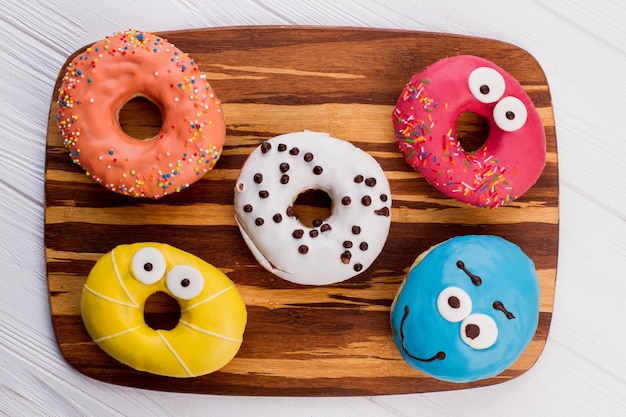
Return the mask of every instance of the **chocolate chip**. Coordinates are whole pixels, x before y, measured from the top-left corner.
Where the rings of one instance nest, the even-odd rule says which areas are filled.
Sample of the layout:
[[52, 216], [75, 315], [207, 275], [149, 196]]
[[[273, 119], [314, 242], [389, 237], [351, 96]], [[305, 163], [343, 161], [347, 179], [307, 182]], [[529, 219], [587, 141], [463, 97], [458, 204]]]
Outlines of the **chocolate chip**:
[[256, 173], [253, 178], [255, 183], [260, 184], [263, 180], [263, 175], [260, 173]]
[[367, 242], [362, 242], [359, 246], [360, 250], [365, 251], [368, 249], [368, 245]]
[[321, 219], [317, 218], [313, 220], [313, 226], [318, 227], [322, 225], [323, 221]]
[[376, 179], [372, 177], [373, 178], [367, 178], [365, 181], [366, 186], [370, 187], [374, 187], [376, 184], [377, 183]]
[[287, 149], [286, 145], [281, 143], [281, 144], [278, 145], [278, 151], [281, 152], [285, 151]]
[[264, 224], [264, 220], [260, 217], [255, 219], [255, 224], [258, 226], [260, 226]]
[[360, 272], [363, 268], [363, 265], [359, 263], [356, 263], [353, 268], [356, 272]]
[[295, 211], [292, 206], [288, 206], [286, 210], [286, 215], [289, 217], [295, 217], [296, 215]]
[[308, 253], [309, 249], [308, 246], [304, 245], [300, 245], [298, 248], [298, 252], [302, 254], [304, 254]]
[[309, 236], [312, 238], [318, 237], [319, 233], [317, 229], [313, 229], [309, 231]]
[[291, 148], [289, 152], [291, 155], [295, 155], [294, 156], [299, 154], [299, 149], [296, 147], [292, 148]]
[[473, 340], [474, 339], [480, 335], [480, 328], [478, 325], [474, 324], [468, 324], [465, 329], [465, 336]]
[[341, 262], [345, 264], [348, 264], [350, 261], [352, 254], [351, 256], [351, 252], [346, 250], [341, 255]]
[[305, 162], [311, 162], [313, 160], [314, 156], [311, 152], [308, 152], [304, 154], [304, 158]]
[[315, 175], [319, 175], [322, 174], [323, 170], [324, 169], [320, 166], [316, 166], [313, 168], [313, 172]]
[[278, 213], [273, 216], [273, 219], [275, 223], [280, 223], [282, 220], [282, 215]]
[[264, 154], [268, 152], [271, 148], [271, 144], [269, 142], [265, 141], [261, 143], [261, 152]]
[[359, 175], [361, 174], [354, 176], [354, 182], [357, 183], [362, 183], [364, 179], [363, 175]]
[[282, 173], [283, 173], [287, 172], [290, 168], [289, 164], [284, 162], [280, 164], [279, 168]]
[[375, 214], [387, 217], [389, 217], [390, 213], [389, 209], [388, 207], [384, 207], [380, 209], [374, 211]]
[[489, 93], [490, 91], [490, 89], [488, 85], [482, 84], [479, 88], [480, 93], [485, 95]]
[[449, 306], [456, 309], [460, 307], [460, 301], [458, 297], [454, 296], [450, 296], [447, 301]]
[[367, 196], [362, 197], [361, 202], [364, 206], [369, 206], [371, 203], [371, 197], [366, 195]]
[[321, 231], [322, 232], [326, 232], [332, 230], [332, 228], [330, 224], [326, 223], [327, 224], [323, 224], [320, 229]]
[[268, 198], [269, 196], [269, 192], [266, 190], [261, 190], [260, 192], [259, 190], [259, 194], [258, 192], [260, 198]]
[[388, 198], [387, 194], [384, 194], [384, 193], [380, 195], [380, 199], [382, 202], [386, 202], [388, 199]]
[[253, 206], [251, 204], [247, 204], [243, 206], [243, 208], [244, 212], [249, 213], [253, 211]]
[[292, 237], [296, 239], [299, 239], [303, 237], [304, 233], [305, 232], [301, 229], [297, 229], [292, 232]]
[[351, 198], [348, 196], [346, 196], [341, 199], [341, 201], [342, 205], [346, 206], [350, 204], [351, 202]]
[[354, 227], [353, 225], [351, 230], [353, 234], [357, 235], [361, 233], [361, 227], [356, 225]]
[[286, 184], [288, 183], [290, 178], [289, 175], [285, 174], [281, 176], [280, 183], [282, 184]]
[[353, 247], [353, 243], [350, 241], [347, 240], [343, 242], [343, 247], [347, 249], [351, 248]]

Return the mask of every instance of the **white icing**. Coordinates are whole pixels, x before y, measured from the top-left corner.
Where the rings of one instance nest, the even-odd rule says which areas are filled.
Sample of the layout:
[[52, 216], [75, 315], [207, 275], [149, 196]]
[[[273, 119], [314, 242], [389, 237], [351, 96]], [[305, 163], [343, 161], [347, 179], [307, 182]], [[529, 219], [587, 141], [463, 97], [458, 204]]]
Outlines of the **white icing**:
[[[502, 97], [506, 88], [506, 84], [502, 75], [494, 69], [489, 67], [479, 67], [472, 71], [468, 79], [468, 86], [473, 96], [479, 101], [483, 103], [491, 103], [495, 102]], [[480, 91], [483, 87], [488, 87], [488, 92]]]
[[[495, 123], [504, 131], [511, 132], [518, 130], [524, 125], [527, 119], [527, 110], [523, 102], [517, 98], [512, 96], [508, 96], [501, 99], [495, 106], [493, 110], [493, 115]], [[513, 117], [511, 118], [511, 113]]]
[[[491, 317], [485, 314], [476, 313], [468, 316], [461, 324], [460, 336], [464, 343], [474, 349], [480, 350], [489, 348], [494, 344], [498, 336], [498, 328], [495, 320]], [[469, 325], [479, 326], [479, 335], [473, 338], [468, 337], [466, 330]]]
[[233, 284], [229, 286], [220, 290], [193, 304], [181, 309], [181, 313], [183, 313], [191, 310], [222, 295], [224, 293], [230, 290], [235, 288]]
[[185, 362], [167, 339], [164, 334], [161, 330], [157, 330], [157, 332], [159, 336], [165, 345], [168, 349], [174, 356], [178, 362], [185, 371], [190, 377], [194, 377], [195, 375], [191, 372], [189, 368]]
[[99, 292], [91, 288], [86, 284], [84, 284], [84, 289], [97, 297], [110, 302], [120, 305], [132, 308], [139, 308], [139, 305], [135, 303], [130, 303], [110, 297]]
[[181, 319], [179, 323], [191, 329], [202, 333], [211, 336], [219, 338], [224, 340], [236, 342], [240, 343], [244, 340], [241, 338], [235, 338], [219, 333], [208, 330], [195, 325], [191, 323]]
[[[391, 194], [388, 181], [382, 169], [373, 157], [350, 143], [322, 133], [305, 131], [278, 136], [266, 142], [272, 148], [263, 154], [263, 144], [253, 151], [244, 165], [235, 187], [236, 220], [244, 240], [259, 263], [269, 271], [284, 279], [298, 284], [323, 285], [344, 281], [368, 269], [382, 250], [387, 238], [391, 221]], [[330, 196], [333, 202], [331, 215], [318, 227], [307, 227], [287, 212], [300, 193], [313, 189], [322, 190]], [[303, 230], [299, 239], [292, 236], [294, 230]], [[262, 174], [262, 182], [255, 182], [255, 174]], [[361, 227], [358, 234], [353, 233], [353, 226]], [[341, 201], [348, 196], [351, 202], [346, 205]], [[312, 153], [313, 159], [307, 162], [304, 157]], [[284, 151], [278, 151], [280, 143], [287, 147]], [[321, 173], [316, 174], [316, 167], [321, 167]], [[356, 176], [362, 176], [362, 181], [355, 181]], [[285, 184], [284, 175], [289, 175]], [[305, 246], [306, 253], [300, 253]]]
[[[470, 297], [463, 289], [456, 287], [448, 287], [440, 293], [437, 299], [437, 308], [440, 315], [446, 320], [450, 322], [459, 322], [466, 318], [472, 312], [472, 302]], [[459, 305], [457, 306], [452, 306], [450, 300], [451, 298], [455, 298]]]

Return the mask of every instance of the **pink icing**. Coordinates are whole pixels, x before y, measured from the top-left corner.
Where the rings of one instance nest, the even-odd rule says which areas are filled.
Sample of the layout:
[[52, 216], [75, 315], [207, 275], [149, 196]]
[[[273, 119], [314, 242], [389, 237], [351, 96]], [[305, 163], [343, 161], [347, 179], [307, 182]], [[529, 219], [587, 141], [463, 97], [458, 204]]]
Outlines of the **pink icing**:
[[[57, 125], [73, 161], [83, 167], [89, 176], [111, 190], [131, 196], [157, 198], [183, 189], [199, 179], [214, 166], [220, 156], [225, 139], [225, 126], [220, 102], [193, 60], [166, 40], [151, 33], [131, 30], [117, 33], [94, 44], [72, 60], [67, 67], [59, 93]], [[162, 128], [154, 138], [143, 140], [133, 139], [121, 129], [118, 119], [119, 110], [135, 96], [144, 96], [158, 105], [162, 114]]]
[[[512, 201], [524, 193], [537, 181], [543, 170], [546, 159], [546, 145], [545, 134], [541, 120], [532, 102], [517, 80], [490, 61], [474, 56], [458, 56], [440, 60], [427, 68], [422, 73], [414, 75], [401, 93], [393, 113], [393, 122], [399, 148], [407, 162], [432, 185], [448, 196], [479, 207], [496, 207]], [[457, 118], [464, 112], [472, 112], [487, 118], [489, 125], [489, 134], [484, 144], [474, 152], [465, 152], [457, 140], [455, 129]], [[503, 93], [495, 102], [485, 103], [478, 100], [470, 90], [469, 81], [470, 74], [479, 67], [493, 68], [503, 79], [505, 84]], [[527, 113], [527, 119], [521, 128], [511, 132], [503, 130], [494, 119], [494, 108], [505, 99], [504, 106], [509, 101], [519, 101], [506, 97], [514, 97], [523, 103]]]

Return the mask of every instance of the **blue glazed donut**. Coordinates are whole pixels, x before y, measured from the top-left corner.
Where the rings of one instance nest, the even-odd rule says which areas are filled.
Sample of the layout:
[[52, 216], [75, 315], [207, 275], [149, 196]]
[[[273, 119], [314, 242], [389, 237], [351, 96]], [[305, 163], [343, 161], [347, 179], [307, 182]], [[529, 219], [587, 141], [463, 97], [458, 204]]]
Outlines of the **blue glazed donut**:
[[500, 237], [471, 235], [456, 237], [435, 246], [419, 256], [410, 270], [392, 305], [391, 318], [392, 336], [398, 350], [409, 365], [440, 380], [458, 383], [470, 382], [496, 376], [513, 364], [531, 341], [538, 325], [539, 307], [539, 285], [534, 263], [518, 246]]

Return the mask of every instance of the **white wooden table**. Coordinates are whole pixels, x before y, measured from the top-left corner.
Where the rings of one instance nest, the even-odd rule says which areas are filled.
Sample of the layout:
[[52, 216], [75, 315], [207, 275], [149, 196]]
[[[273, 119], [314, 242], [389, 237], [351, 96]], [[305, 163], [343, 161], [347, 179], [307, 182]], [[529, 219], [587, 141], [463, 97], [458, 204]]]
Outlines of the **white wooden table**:
[[[571, 2], [561, 1], [432, 1], [342, 1], [232, 0], [207, 2], [196, 0], [147, 1], [33, 1], [0, 0], [0, 217], [1, 221], [0, 246], [5, 258], [0, 267], [0, 414], [23, 416], [46, 415], [136, 415], [383, 416], [440, 415], [486, 416], [490, 415], [527, 416], [626, 415], [626, 191], [621, 177], [624, 173], [626, 102], [626, 4], [617, 1]], [[44, 164], [47, 119], [54, 82], [64, 61], [76, 49], [115, 31], [130, 28], [158, 31], [205, 27], [278, 24], [382, 27], [473, 35], [507, 41], [528, 50], [542, 66], [550, 84], [555, 115], [559, 160], [561, 220], [558, 273], [554, 313], [548, 342], [541, 358], [529, 372], [510, 382], [485, 388], [451, 392], [379, 397], [321, 398], [228, 397], [155, 392], [109, 385], [81, 375], [65, 362], [56, 344], [50, 319], [43, 246]]]

